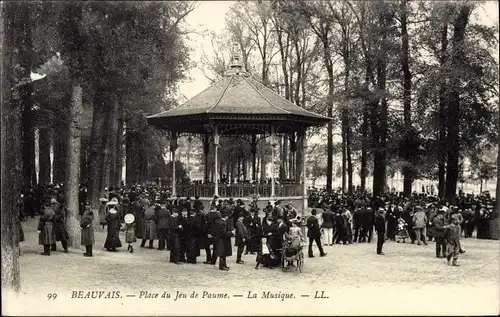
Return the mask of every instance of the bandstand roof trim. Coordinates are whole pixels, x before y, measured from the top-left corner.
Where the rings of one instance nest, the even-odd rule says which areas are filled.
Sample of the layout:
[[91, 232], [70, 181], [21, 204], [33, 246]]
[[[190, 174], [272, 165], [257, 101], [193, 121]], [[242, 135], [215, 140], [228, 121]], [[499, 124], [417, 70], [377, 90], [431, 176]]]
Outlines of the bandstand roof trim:
[[[219, 121], [227, 122], [233, 120], [248, 124], [268, 122], [287, 122], [292, 125], [298, 123], [302, 126], [320, 126], [330, 122], [331, 118], [303, 109], [278, 94], [250, 76], [238, 63], [234, 63], [224, 77], [180, 106], [148, 117], [148, 123], [157, 127], [172, 130], [189, 130], [193, 132], [202, 133], [206, 130], [202, 125]], [[190, 127], [184, 127], [189, 123]], [[197, 129], [192, 125], [198, 125]]]

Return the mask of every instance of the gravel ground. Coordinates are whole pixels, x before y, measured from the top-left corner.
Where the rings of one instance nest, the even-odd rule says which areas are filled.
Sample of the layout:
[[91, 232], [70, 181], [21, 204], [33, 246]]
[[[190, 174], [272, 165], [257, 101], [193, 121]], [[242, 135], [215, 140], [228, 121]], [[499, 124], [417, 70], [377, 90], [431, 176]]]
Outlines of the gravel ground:
[[[83, 250], [70, 250], [69, 254], [54, 252], [48, 257], [39, 255], [42, 247], [37, 245], [36, 218], [23, 223], [26, 239], [21, 245], [20, 267], [23, 293], [16, 299], [8, 297], [3, 306], [6, 314], [41, 315], [77, 314], [124, 315], [173, 314], [177, 315], [252, 314], [287, 315], [376, 314], [395, 315], [420, 314], [453, 315], [499, 314], [500, 254], [498, 241], [463, 239], [462, 243], [467, 252], [459, 257], [460, 267], [449, 267], [445, 260], [435, 258], [434, 243], [424, 246], [387, 242], [384, 246], [385, 256], [375, 255], [375, 242], [362, 244], [326, 246], [328, 256], [320, 258], [316, 248], [314, 259], [306, 258], [303, 273], [264, 269], [254, 270], [255, 256], [244, 256], [245, 265], [235, 264], [236, 248], [228, 261], [230, 272], [220, 271], [211, 265], [174, 264], [168, 263], [168, 252], [139, 248], [139, 243], [135, 244], [135, 254], [126, 253], [126, 247], [115, 253], [103, 251], [105, 232], [97, 232], [93, 258], [82, 257]], [[117, 299], [73, 299], [73, 291], [103, 291], [104, 296], [111, 291], [120, 291]], [[158, 293], [159, 298], [165, 291], [173, 296], [169, 299], [152, 299], [141, 297], [141, 292]], [[291, 294], [292, 298], [262, 298], [267, 291]], [[208, 293], [227, 293], [228, 299], [208, 299]], [[188, 299], [174, 300], [176, 291], [188, 293]], [[314, 299], [316, 292], [324, 291], [324, 298]], [[47, 299], [49, 293], [57, 293], [57, 299]], [[257, 298], [249, 300], [247, 292], [255, 293]], [[205, 258], [203, 249], [198, 259], [201, 263]], [[198, 298], [189, 298], [193, 292], [199, 293]], [[232, 295], [243, 295], [242, 299]]]

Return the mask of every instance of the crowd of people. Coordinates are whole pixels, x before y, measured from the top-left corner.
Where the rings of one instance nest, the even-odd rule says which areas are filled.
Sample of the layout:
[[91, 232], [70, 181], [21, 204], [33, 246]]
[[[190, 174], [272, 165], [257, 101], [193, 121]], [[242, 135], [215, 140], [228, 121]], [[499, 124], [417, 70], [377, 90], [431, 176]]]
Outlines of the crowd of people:
[[[169, 251], [169, 261], [173, 263], [197, 263], [203, 248], [206, 255], [204, 263], [214, 265], [219, 258], [219, 270], [229, 270], [226, 258], [232, 255], [232, 237], [237, 247], [235, 263], [244, 264], [243, 255], [255, 255], [257, 268], [261, 265], [271, 268], [282, 265], [282, 255], [299, 252], [308, 237], [308, 257], [314, 257], [313, 244], [317, 245], [320, 257], [327, 255], [322, 247], [337, 244], [369, 243], [373, 240], [374, 230], [377, 235], [376, 254], [383, 255], [383, 243], [388, 240], [428, 245], [434, 238], [436, 245], [436, 257], [445, 258], [453, 265], [457, 265], [458, 254], [465, 252], [460, 245], [460, 237], [470, 238], [477, 227], [477, 237], [486, 236], [489, 229], [488, 220], [494, 217], [492, 197], [460, 194], [455, 206], [427, 194], [414, 195], [408, 198], [393, 193], [374, 198], [364, 194], [347, 195], [337, 192], [322, 197], [322, 213], [318, 213], [316, 208], [311, 209], [311, 215], [302, 219], [291, 204], [284, 204], [280, 201], [270, 202], [261, 211], [258, 206], [258, 197], [252, 197], [247, 207], [242, 200], [212, 198], [206, 213], [204, 204], [199, 197], [171, 197], [167, 189], [152, 184], [148, 186], [136, 185], [119, 189], [110, 188], [99, 200], [97, 219], [91, 206], [86, 197], [86, 190], [83, 185], [80, 191], [81, 243], [86, 249], [84, 256], [93, 257], [94, 228], [97, 224], [108, 233], [103, 248], [112, 253], [122, 247], [120, 232], [124, 233], [128, 252], [134, 253], [134, 244], [140, 238], [140, 247], [153, 249], [157, 240], [156, 249]], [[56, 243], [61, 242], [64, 252], [68, 252], [68, 236], [65, 226], [65, 212], [63, 206], [62, 184], [23, 189], [20, 201], [20, 218], [40, 216], [38, 228], [39, 244], [43, 246], [42, 256], [56, 250]], [[21, 242], [25, 238], [21, 229]]]

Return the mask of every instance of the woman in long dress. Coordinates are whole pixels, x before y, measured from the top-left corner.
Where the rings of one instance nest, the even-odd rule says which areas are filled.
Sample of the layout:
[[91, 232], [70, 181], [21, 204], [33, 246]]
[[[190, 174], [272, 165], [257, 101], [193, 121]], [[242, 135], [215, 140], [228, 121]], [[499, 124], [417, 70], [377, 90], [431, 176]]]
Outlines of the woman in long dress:
[[109, 251], [116, 251], [116, 249], [122, 246], [119, 236], [120, 227], [120, 221], [118, 213], [114, 205], [109, 205], [111, 206], [109, 210], [106, 217], [107, 229], [107, 235], [104, 247], [106, 249]]

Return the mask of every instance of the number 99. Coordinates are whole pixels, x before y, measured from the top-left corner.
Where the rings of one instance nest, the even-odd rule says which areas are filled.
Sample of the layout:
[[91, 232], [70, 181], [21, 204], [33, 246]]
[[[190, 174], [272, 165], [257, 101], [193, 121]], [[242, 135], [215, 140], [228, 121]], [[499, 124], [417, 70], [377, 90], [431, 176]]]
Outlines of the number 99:
[[50, 300], [55, 300], [57, 298], [57, 294], [55, 293], [48, 293], [47, 295], [47, 299]]

